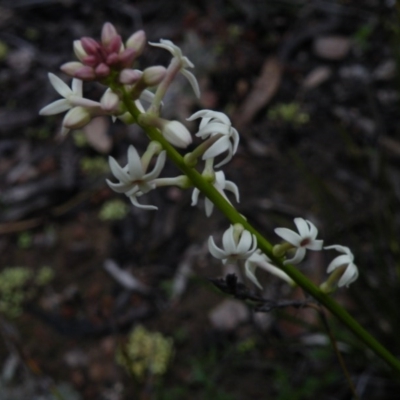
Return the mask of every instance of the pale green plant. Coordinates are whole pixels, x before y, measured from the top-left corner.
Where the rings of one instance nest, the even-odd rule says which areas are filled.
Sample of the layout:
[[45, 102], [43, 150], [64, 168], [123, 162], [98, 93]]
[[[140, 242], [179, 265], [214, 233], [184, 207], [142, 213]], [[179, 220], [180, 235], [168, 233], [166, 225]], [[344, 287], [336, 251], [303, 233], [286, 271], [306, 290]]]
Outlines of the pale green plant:
[[139, 324], [131, 333], [128, 338], [128, 342], [124, 346], [117, 351], [116, 358], [118, 363], [124, 367], [139, 380], [143, 380], [149, 376], [156, 376], [160, 377], [166, 373], [174, 353], [173, 339], [165, 337], [159, 332], [151, 332]]
[[99, 213], [99, 218], [104, 221], [109, 221], [120, 220], [126, 217], [129, 211], [129, 208], [126, 203], [118, 199], [113, 199], [115, 200], [110, 200], [104, 203]]
[[52, 269], [46, 266], [39, 269], [39, 271], [35, 272], [26, 267], [15, 266], [17, 267], [8, 267], [0, 272], [0, 313], [9, 318], [16, 318], [22, 314], [24, 303], [34, 298], [40, 289], [46, 286], [54, 278], [54, 273]]
[[310, 118], [309, 114], [301, 110], [301, 105], [295, 102], [290, 103], [280, 103], [271, 108], [268, 112], [268, 118], [272, 121], [280, 121], [288, 124], [294, 127], [299, 127], [309, 122]]

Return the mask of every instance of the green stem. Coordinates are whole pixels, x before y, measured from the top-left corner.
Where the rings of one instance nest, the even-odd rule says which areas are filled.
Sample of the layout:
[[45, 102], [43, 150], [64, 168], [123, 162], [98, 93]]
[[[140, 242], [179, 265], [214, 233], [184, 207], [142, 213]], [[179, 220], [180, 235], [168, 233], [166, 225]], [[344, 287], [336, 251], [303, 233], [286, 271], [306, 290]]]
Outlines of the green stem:
[[[155, 128], [141, 126], [150, 138], [159, 142], [167, 152], [169, 158], [192, 182], [205, 196], [209, 198], [220, 211], [234, 224], [239, 223], [247, 230], [254, 234], [257, 239], [258, 247], [279, 267], [288, 275], [303, 289], [322, 304], [344, 324], [363, 342], [373, 351], [384, 360], [396, 371], [400, 374], [400, 361], [363, 328], [350, 314], [333, 299], [324, 293], [295, 267], [289, 264], [285, 265], [280, 258], [277, 258], [273, 253], [273, 246], [250, 224], [245, 219], [210, 183], [205, 180], [199, 172], [185, 163], [183, 158], [167, 140], [163, 136], [159, 130]], [[129, 94], [123, 88], [123, 101], [127, 109], [134, 117], [137, 121], [141, 113], [130, 98]]]

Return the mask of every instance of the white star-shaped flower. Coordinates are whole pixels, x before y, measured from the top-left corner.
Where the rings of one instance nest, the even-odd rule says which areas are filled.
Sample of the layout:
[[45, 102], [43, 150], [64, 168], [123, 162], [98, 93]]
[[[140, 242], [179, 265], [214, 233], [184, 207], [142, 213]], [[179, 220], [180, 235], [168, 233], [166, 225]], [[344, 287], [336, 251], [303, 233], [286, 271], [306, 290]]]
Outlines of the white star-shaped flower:
[[[237, 202], [239, 202], [239, 193], [237, 185], [231, 181], [225, 180], [225, 175], [223, 171], [219, 171], [215, 173], [215, 180], [213, 185], [224, 198], [229, 202], [227, 197], [224, 192], [224, 190], [228, 190], [234, 194]], [[205, 209], [207, 217], [211, 215], [214, 207], [214, 203], [206, 197], [205, 202]], [[200, 192], [199, 189], [195, 188], [192, 193], [192, 206], [197, 205]]]
[[154, 210], [159, 209], [155, 206], [151, 205], [143, 205], [139, 203], [136, 198], [150, 191], [156, 187], [156, 179], [160, 174], [164, 166], [166, 158], [166, 152], [162, 151], [158, 157], [155, 167], [151, 172], [147, 173], [143, 167], [139, 155], [134, 146], [131, 145], [128, 150], [128, 164], [122, 168], [113, 157], [109, 156], [109, 162], [112, 173], [120, 182], [118, 183], [114, 183], [106, 179], [106, 181], [110, 188], [119, 193], [124, 193], [136, 207], [148, 210]]
[[317, 251], [322, 250], [323, 244], [323, 240], [318, 240], [316, 239], [318, 232], [317, 228], [309, 221], [302, 218], [295, 218], [294, 222], [299, 232], [299, 234], [289, 229], [285, 228], [276, 228], [275, 233], [296, 248], [296, 251], [294, 257], [290, 259], [284, 261], [284, 264], [292, 263], [293, 264], [297, 264], [301, 262], [304, 258], [306, 254], [306, 249], [311, 250]]
[[347, 247], [339, 245], [332, 245], [323, 248], [326, 249], [333, 249], [343, 254], [338, 256], [332, 260], [327, 269], [327, 273], [331, 273], [335, 270], [340, 267], [347, 266], [343, 274], [338, 282], [338, 287], [348, 286], [358, 278], [359, 274], [358, 268], [354, 263], [354, 256], [350, 249]]
[[279, 268], [273, 265], [270, 259], [266, 255], [261, 252], [261, 250], [257, 250], [246, 260], [245, 265], [245, 273], [248, 279], [252, 281], [256, 286], [262, 289], [262, 287], [256, 277], [255, 272], [258, 267], [263, 269], [268, 272], [284, 280], [292, 286], [295, 282], [283, 271]]
[[246, 259], [253, 254], [257, 247], [257, 240], [255, 235], [246, 230], [242, 231], [238, 239], [235, 239], [234, 230], [234, 226], [232, 225], [223, 233], [222, 241], [223, 249], [217, 247], [212, 236], [209, 237], [208, 243], [209, 251], [214, 257], [222, 260], [223, 264], [240, 259]]
[[187, 120], [191, 121], [198, 118], [202, 118], [199, 128], [199, 130], [195, 135], [203, 140], [216, 135], [223, 135], [219, 139], [208, 148], [203, 155], [202, 159], [204, 160], [216, 157], [228, 150], [228, 156], [218, 164], [216, 166], [217, 168], [225, 164], [230, 161], [237, 150], [239, 142], [239, 134], [237, 130], [232, 127], [230, 119], [223, 113], [210, 110], [202, 110], [195, 113], [190, 117]]
[[63, 97], [63, 99], [57, 100], [42, 108], [39, 112], [40, 115], [52, 115], [56, 114], [61, 113], [70, 109], [77, 106], [86, 107], [93, 107], [97, 108], [101, 105], [99, 103], [85, 98], [83, 98], [82, 91], [83, 81], [74, 78], [72, 81], [71, 88], [59, 78], [55, 74], [49, 73], [48, 75], [50, 82], [55, 90]]
[[175, 59], [179, 62], [180, 66], [180, 72], [187, 78], [193, 89], [195, 93], [196, 97], [200, 98], [200, 91], [198, 83], [196, 78], [191, 72], [186, 69], [189, 68], [193, 68], [194, 64], [185, 56], [183, 56], [181, 49], [177, 46], [170, 40], [160, 39], [160, 43], [155, 43], [149, 42], [151, 46], [162, 48], [170, 52]]

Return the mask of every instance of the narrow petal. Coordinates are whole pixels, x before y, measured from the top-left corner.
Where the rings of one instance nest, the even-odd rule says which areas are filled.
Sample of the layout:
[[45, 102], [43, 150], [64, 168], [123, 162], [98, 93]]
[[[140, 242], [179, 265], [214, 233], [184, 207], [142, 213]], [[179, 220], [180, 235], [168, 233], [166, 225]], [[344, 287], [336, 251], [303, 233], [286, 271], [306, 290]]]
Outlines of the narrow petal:
[[222, 161], [215, 165], [215, 168], [219, 168], [227, 163], [232, 159], [233, 155], [232, 150], [232, 146], [230, 142], [229, 141], [228, 153], [227, 155]]
[[230, 181], [226, 181], [225, 188], [225, 190], [227, 190], [233, 193], [235, 197], [237, 202], [239, 203], [240, 202], [239, 197], [239, 192], [238, 188], [236, 184]]
[[285, 228], [276, 228], [274, 231], [277, 235], [289, 243], [296, 247], [300, 246], [300, 244], [302, 240], [301, 236], [299, 235], [295, 232], [289, 229]]
[[236, 253], [236, 244], [233, 235], [233, 226], [231, 225], [229, 229], [225, 231], [222, 238], [223, 248], [227, 254], [231, 255], [232, 254]]
[[211, 158], [213, 158], [221, 154], [225, 151], [230, 148], [230, 142], [228, 137], [224, 136], [219, 139], [203, 154], [202, 159], [205, 160]]
[[127, 191], [132, 185], [124, 183], [114, 183], [106, 179], [106, 182], [110, 188], [114, 191], [118, 193], [126, 193]]
[[205, 109], [207, 110], [202, 110], [198, 111], [193, 114], [188, 118], [187, 119], [188, 121], [192, 121], [198, 118], [203, 118], [208, 117], [208, 113], [213, 112], [210, 110]]
[[331, 261], [327, 268], [327, 273], [330, 273], [341, 266], [344, 265], [352, 263], [352, 259], [347, 255], [340, 255]]
[[72, 91], [76, 96], [81, 97], [82, 97], [83, 89], [83, 81], [79, 79], [74, 78], [72, 81], [71, 87]]
[[340, 287], [345, 286], [349, 287], [348, 286], [358, 278], [359, 274], [359, 272], [355, 264], [351, 263], [346, 270], [338, 282], [338, 286]]
[[125, 171], [124, 171], [113, 157], [109, 156], [109, 162], [110, 168], [114, 176], [123, 183], [129, 184], [131, 181], [129, 174]]
[[232, 154], [236, 154], [238, 147], [240, 139], [238, 131], [234, 128], [231, 128], [232, 132], [233, 145]]
[[[185, 69], [181, 69], [181, 71], [180, 71], [188, 80], [197, 98], [200, 98], [201, 95], [200, 90], [197, 79], [196, 78], [191, 72]], [[194, 64], [189, 63], [192, 65]]]
[[65, 99], [61, 99], [51, 103], [40, 110], [39, 113], [41, 115], [53, 115], [58, 114], [70, 109], [72, 107], [69, 101]]
[[283, 271], [279, 268], [275, 266], [263, 259], [262, 261], [258, 263], [259, 267], [285, 281], [291, 285], [293, 285], [294, 281]]
[[256, 270], [258, 265], [248, 260], [247, 260], [245, 264], [245, 274], [247, 278], [251, 281], [260, 289], [262, 289], [262, 287], [255, 275], [255, 270]]
[[325, 246], [324, 249], [329, 250], [329, 249], [333, 249], [339, 252], [350, 255], [351, 254], [352, 254], [351, 250], [348, 247], [339, 245], [331, 245], [329, 246]]
[[295, 218], [294, 221], [300, 235], [303, 239], [310, 236], [310, 232], [309, 227], [306, 221], [302, 218]]
[[48, 76], [51, 83], [53, 87], [61, 96], [65, 98], [74, 93], [72, 91], [68, 86], [68, 85], [55, 75], [51, 73], [48, 73]]
[[194, 189], [192, 193], [192, 201], [191, 205], [193, 206], [197, 205], [200, 192], [199, 189], [195, 188]]
[[210, 217], [213, 211], [214, 205], [214, 203], [207, 198], [205, 200], [205, 208], [206, 216], [209, 217]]
[[313, 239], [315, 240], [309, 241], [311, 242], [304, 247], [308, 249], [311, 250], [318, 251], [322, 250], [323, 246], [323, 240], [317, 240]]
[[215, 243], [212, 236], [210, 236], [208, 240], [208, 247], [210, 252], [212, 256], [218, 259], [223, 259], [227, 258], [227, 253], [215, 245]]
[[130, 199], [133, 205], [134, 205], [138, 208], [146, 210], [158, 210], [158, 207], [151, 205], [145, 205], [138, 203], [136, 196], [131, 196]]
[[132, 180], [138, 180], [143, 178], [144, 173], [142, 165], [141, 160], [137, 151], [133, 145], [130, 145], [128, 149], [128, 166], [129, 174]]
[[162, 151], [159, 155], [157, 159], [156, 164], [152, 171], [144, 176], [144, 179], [147, 181], [152, 180], [158, 177], [164, 167], [166, 159], [166, 151]]
[[198, 137], [207, 136], [212, 135], [213, 136], [217, 134], [221, 134], [229, 136], [230, 134], [230, 127], [219, 122], [211, 122], [202, 129], [198, 131], [195, 135]]
[[285, 260], [284, 262], [285, 266], [287, 264], [297, 264], [301, 262], [304, 258], [306, 253], [306, 249], [301, 247], [297, 249], [293, 258]]
[[252, 240], [252, 236], [250, 232], [246, 230], [244, 230], [241, 235], [239, 242], [236, 248], [236, 252], [239, 254], [241, 254], [247, 252], [252, 246], [253, 245]]
[[314, 224], [313, 225], [310, 221], [306, 220], [307, 223], [309, 228], [309, 236], [314, 239], [317, 237], [318, 231]]

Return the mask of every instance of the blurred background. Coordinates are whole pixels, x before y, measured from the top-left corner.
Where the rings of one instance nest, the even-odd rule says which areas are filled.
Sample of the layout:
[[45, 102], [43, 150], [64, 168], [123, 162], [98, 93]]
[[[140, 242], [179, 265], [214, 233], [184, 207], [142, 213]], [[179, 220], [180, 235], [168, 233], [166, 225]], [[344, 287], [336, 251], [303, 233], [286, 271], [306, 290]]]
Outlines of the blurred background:
[[[254, 302], [243, 302], [220, 292], [209, 280], [234, 272], [242, 279], [240, 270], [225, 269], [209, 255], [206, 242], [211, 233], [217, 241], [230, 224], [218, 210], [206, 219], [203, 203], [191, 208], [191, 190], [164, 188], [150, 192], [144, 202], [159, 206], [158, 212], [134, 209], [127, 198], [110, 191], [104, 180], [109, 177], [108, 154], [124, 163], [129, 143], [143, 151], [149, 142], [140, 128], [100, 117], [83, 129], [59, 138], [62, 115], [41, 118], [37, 111], [59, 97], [48, 81], [48, 71], [70, 82], [59, 70], [61, 64], [75, 59], [71, 42], [84, 36], [99, 38], [103, 22], [112, 22], [124, 39], [143, 28], [149, 41], [172, 40], [194, 64], [202, 95], [197, 100], [183, 76], [175, 81], [165, 97], [163, 116], [183, 121], [194, 134], [198, 125], [184, 120], [199, 109], [213, 109], [227, 113], [242, 137], [239, 152], [223, 169], [227, 178], [238, 185], [241, 197], [237, 209], [274, 244], [278, 241], [272, 230], [279, 225], [293, 228], [293, 217], [307, 218], [317, 226], [326, 245], [339, 244], [352, 248], [361, 276], [352, 286], [333, 295], [360, 323], [398, 357], [400, 350], [399, 333], [400, 213], [400, 149], [399, 114], [400, 10], [395, 1], [228, 0], [176, 1], [2, 0], [0, 8], [0, 399], [114, 400], [133, 399], [179, 400], [208, 398], [214, 400], [275, 399], [352, 399], [351, 392], [335, 355], [326, 330], [315, 310], [286, 307], [258, 313]], [[360, 399], [397, 399], [400, 385], [387, 366], [333, 318], [326, 315]], [[273, 301], [303, 300], [305, 295], [259, 270], [256, 274], [266, 290], [257, 294]], [[299, 268], [318, 285], [326, 278], [325, 268], [336, 254], [311, 252]], [[148, 45], [136, 68], [169, 64], [170, 53]], [[85, 97], [98, 100], [105, 89], [98, 83], [85, 84]], [[168, 162], [162, 176], [175, 176], [180, 173]]]

